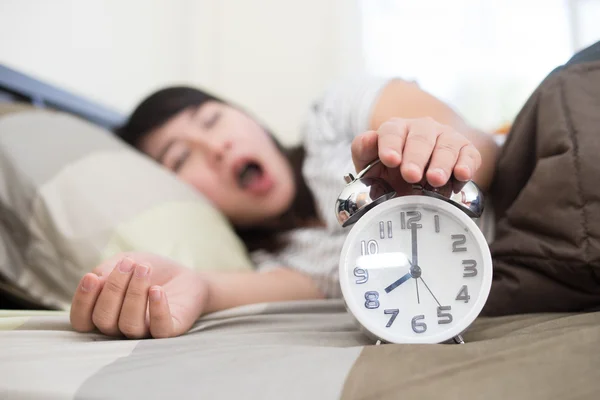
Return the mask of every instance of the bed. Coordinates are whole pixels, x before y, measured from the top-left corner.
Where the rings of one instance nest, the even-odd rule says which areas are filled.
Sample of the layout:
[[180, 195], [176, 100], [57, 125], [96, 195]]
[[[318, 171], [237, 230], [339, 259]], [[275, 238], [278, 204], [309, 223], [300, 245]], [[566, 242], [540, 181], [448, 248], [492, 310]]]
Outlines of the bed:
[[[101, 137], [124, 120], [121, 114], [0, 65], [0, 105], [27, 110], [0, 119], [0, 150], [3, 172], [2, 220], [0, 310], [0, 398], [5, 399], [148, 399], [179, 398], [252, 399], [598, 399], [600, 391], [600, 313], [534, 313], [497, 317], [480, 317], [465, 334], [465, 345], [378, 345], [363, 335], [347, 314], [342, 300], [322, 300], [249, 305], [201, 317], [190, 332], [178, 338], [155, 340], [125, 340], [109, 338], [97, 333], [82, 334], [72, 331], [68, 317], [68, 299], [81, 275], [103, 256], [132, 248], [151, 248], [190, 264], [199, 256], [190, 249], [201, 248], [201, 257], [215, 257], [212, 265], [250, 267], [229, 227], [200, 198], [196, 198], [172, 179], [112, 140], [105, 143]], [[124, 189], [115, 177], [124, 172], [109, 170], [116, 160], [130, 163], [132, 175], [139, 164], [144, 177], [135, 188], [156, 197], [156, 202], [136, 207], [135, 216], [126, 206], [105, 210], [110, 201], [95, 203], [93, 198], [82, 196], [76, 188], [92, 179], [101, 180], [104, 194]], [[187, 237], [207, 235], [184, 224], [196, 213], [219, 243], [231, 250], [224, 261], [222, 252], [210, 253], [215, 243], [198, 243]], [[144, 228], [162, 219], [177, 221], [164, 237], [143, 236]], [[148, 174], [155, 174], [158, 183], [169, 189], [158, 194], [145, 187]], [[75, 152], [73, 145], [83, 135], [95, 138]], [[34, 136], [24, 151], [17, 141], [21, 134]], [[56, 157], [45, 158], [47, 153], [58, 153], [65, 147], [59, 167]], [[103, 146], [103, 151], [90, 158], [91, 146]], [[21, 163], [26, 154], [36, 154], [35, 162]], [[62, 139], [44, 143], [43, 138], [53, 135]], [[43, 175], [33, 173], [35, 166], [43, 165]], [[84, 214], [74, 210], [85, 201]], [[141, 214], [139, 207], [155, 210]], [[77, 219], [86, 218], [83, 229]], [[185, 237], [175, 233], [183, 228]], [[31, 207], [20, 207], [25, 200]]]

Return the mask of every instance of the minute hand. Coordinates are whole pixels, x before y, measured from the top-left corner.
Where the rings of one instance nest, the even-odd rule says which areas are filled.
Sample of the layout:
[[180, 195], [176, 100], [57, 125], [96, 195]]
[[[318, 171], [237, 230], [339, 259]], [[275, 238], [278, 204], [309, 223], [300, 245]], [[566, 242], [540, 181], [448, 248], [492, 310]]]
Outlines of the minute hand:
[[417, 232], [417, 224], [413, 223], [412, 223], [410, 229], [411, 227], [411, 233], [412, 255], [412, 266], [418, 266], [418, 253]]
[[421, 270], [418, 264], [418, 254], [417, 231], [417, 224], [412, 223], [410, 227], [411, 229], [411, 240], [412, 252], [411, 275], [415, 280], [417, 301], [420, 305], [420, 300], [418, 283], [418, 279], [421, 274]]

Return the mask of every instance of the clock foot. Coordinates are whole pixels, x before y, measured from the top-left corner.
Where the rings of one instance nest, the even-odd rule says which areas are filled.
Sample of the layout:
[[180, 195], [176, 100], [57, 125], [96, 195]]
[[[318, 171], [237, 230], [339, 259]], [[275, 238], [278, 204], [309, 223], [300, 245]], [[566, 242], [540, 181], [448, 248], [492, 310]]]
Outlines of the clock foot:
[[464, 340], [461, 335], [458, 335], [453, 338], [453, 339], [456, 344], [465, 344]]

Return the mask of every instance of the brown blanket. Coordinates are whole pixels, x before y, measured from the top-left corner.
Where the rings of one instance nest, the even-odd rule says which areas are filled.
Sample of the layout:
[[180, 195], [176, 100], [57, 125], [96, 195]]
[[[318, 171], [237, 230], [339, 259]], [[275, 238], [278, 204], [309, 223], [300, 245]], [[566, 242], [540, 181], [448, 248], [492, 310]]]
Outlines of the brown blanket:
[[496, 240], [491, 247], [495, 271], [492, 291], [484, 312], [487, 316], [513, 313], [582, 311], [600, 308], [600, 61], [591, 61], [558, 68], [546, 78], [532, 95], [519, 114], [499, 159], [492, 194], [497, 220]]

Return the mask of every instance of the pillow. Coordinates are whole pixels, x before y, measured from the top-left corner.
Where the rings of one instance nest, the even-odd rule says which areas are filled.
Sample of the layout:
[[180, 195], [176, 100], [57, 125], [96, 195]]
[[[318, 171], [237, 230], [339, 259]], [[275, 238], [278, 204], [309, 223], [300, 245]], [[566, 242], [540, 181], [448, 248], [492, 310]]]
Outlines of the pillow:
[[182, 182], [172, 173], [144, 155], [131, 148], [107, 131], [66, 113], [20, 107], [16, 112], [0, 114], [0, 275], [46, 307], [67, 309], [80, 278], [102, 260], [122, 251], [151, 251], [174, 259], [191, 268], [224, 270], [252, 268], [247, 252], [227, 220], [193, 188]]

